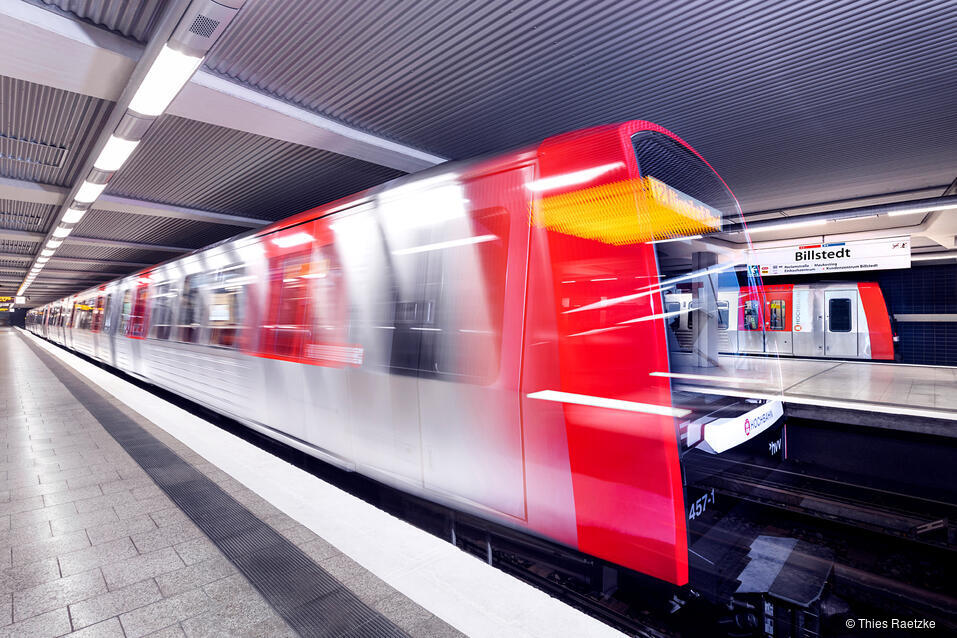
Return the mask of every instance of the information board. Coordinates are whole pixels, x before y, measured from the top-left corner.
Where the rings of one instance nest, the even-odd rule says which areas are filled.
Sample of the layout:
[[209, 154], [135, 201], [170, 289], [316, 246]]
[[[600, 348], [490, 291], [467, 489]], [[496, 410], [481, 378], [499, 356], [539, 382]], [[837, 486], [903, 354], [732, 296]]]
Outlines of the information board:
[[767, 276], [794, 275], [827, 272], [846, 272], [909, 268], [911, 264], [911, 244], [909, 236], [882, 239], [825, 243], [814, 243], [749, 251], [749, 262], [752, 273]]

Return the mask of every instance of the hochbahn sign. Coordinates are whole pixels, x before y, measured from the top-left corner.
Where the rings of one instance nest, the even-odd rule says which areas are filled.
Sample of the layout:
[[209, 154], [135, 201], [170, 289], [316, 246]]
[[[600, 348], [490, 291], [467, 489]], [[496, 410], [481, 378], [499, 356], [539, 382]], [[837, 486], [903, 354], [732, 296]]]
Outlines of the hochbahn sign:
[[795, 275], [828, 272], [849, 272], [909, 268], [911, 264], [911, 245], [909, 236], [884, 239], [825, 243], [813, 243], [749, 251], [751, 273], [765, 276]]

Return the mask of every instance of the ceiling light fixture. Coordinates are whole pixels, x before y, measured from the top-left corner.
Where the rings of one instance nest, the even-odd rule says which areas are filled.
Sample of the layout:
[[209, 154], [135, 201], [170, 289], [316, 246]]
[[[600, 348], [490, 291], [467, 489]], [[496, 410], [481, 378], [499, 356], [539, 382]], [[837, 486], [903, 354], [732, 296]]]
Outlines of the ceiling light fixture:
[[923, 206], [909, 209], [904, 209], [887, 213], [888, 216], [897, 216], [921, 213], [926, 213], [938, 211], [957, 209], [957, 203], [947, 203], [947, 204]]
[[757, 227], [747, 229], [750, 235], [751, 234], [762, 232], [770, 232], [810, 226], [821, 225], [827, 223], [828, 219], [816, 219], [812, 220], [790, 222]]
[[85, 180], [82, 184], [75, 197], [75, 201], [82, 203], [91, 203], [96, 200], [105, 188], [106, 184], [98, 184]]
[[62, 221], [63, 223], [74, 224], [80, 221], [87, 211], [83, 210], [85, 209], [69, 208], [64, 215]]
[[130, 140], [124, 139], [112, 134], [108, 141], [94, 163], [94, 168], [104, 171], [112, 172], [118, 170], [126, 161], [139, 143], [139, 140]]
[[201, 63], [203, 58], [185, 54], [173, 49], [167, 44], [163, 48], [150, 68], [130, 103], [129, 108], [138, 113], [148, 116], [157, 116], [163, 113], [172, 100], [186, 83]]
[[[83, 217], [89, 204], [93, 204], [102, 193], [113, 174], [125, 164], [157, 116], [162, 114], [200, 65], [208, 52], [244, 4], [244, 0], [192, 0], [181, 14], [172, 34], [155, 57], [141, 60], [134, 74], [142, 78], [131, 99], [109, 138], [99, 151], [92, 168], [78, 189], [71, 204], [62, 215], [61, 221], [40, 256], [46, 260]], [[146, 64], [150, 67], [140, 76]], [[21, 289], [30, 284], [26, 280]]]

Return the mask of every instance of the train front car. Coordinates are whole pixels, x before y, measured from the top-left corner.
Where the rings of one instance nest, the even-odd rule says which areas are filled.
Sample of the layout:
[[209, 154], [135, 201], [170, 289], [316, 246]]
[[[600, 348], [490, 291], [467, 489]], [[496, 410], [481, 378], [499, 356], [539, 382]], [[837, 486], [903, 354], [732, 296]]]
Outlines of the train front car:
[[[780, 375], [769, 359], [758, 375], [743, 379], [734, 398], [710, 384], [735, 376], [736, 357], [719, 354], [719, 340], [730, 313], [744, 313], [745, 302], [728, 308], [718, 306], [717, 287], [739, 286], [760, 295], [760, 282], [749, 278], [749, 269], [709, 236], [741, 220], [738, 204], [720, 177], [693, 149], [673, 134], [648, 122], [630, 122], [550, 138], [538, 148], [538, 176], [530, 183], [532, 236], [530, 247], [522, 392], [530, 509], [536, 501], [532, 496], [547, 464], [529, 456], [541, 451], [538, 442], [562, 427], [571, 484], [555, 483], [554, 493], [568, 490], [574, 513], [576, 546], [583, 552], [678, 585], [689, 584], [689, 545], [706, 533], [715, 495], [704, 480], [720, 472], [713, 461], [746, 456], [780, 437], [782, 405], [766, 398], [778, 392]], [[691, 293], [683, 306], [668, 302], [671, 295]], [[691, 337], [679, 340], [678, 325], [692, 327]]]

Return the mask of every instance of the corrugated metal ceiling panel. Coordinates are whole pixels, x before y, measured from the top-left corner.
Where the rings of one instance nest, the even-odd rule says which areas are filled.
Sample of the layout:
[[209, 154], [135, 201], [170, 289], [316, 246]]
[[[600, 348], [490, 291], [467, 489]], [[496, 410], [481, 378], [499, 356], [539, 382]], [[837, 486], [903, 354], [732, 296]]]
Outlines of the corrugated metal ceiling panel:
[[461, 158], [531, 142], [559, 132], [622, 119], [648, 118], [678, 132], [696, 146], [730, 182], [747, 208], [754, 210], [949, 183], [957, 160], [957, 129], [951, 120], [957, 95], [957, 15], [950, 0], [919, 0], [872, 3], [855, 0], [791, 0], [775, 3], [686, 1], [640, 5], [630, 2], [553, 0], [535, 3], [450, 1], [439, 3], [378, 2], [290, 3], [249, 0], [206, 61], [210, 69], [339, 120], [450, 157]]
[[[73, 244], [66, 241], [56, 252], [57, 257], [76, 257], [90, 259], [100, 259], [137, 262], [151, 264], [163, 262], [176, 256], [168, 252], [146, 251], [135, 249], [79, 244]], [[143, 237], [142, 241], [146, 242], [149, 238]]]
[[98, 210], [94, 209], [83, 218], [77, 228], [76, 234], [81, 236], [103, 238], [196, 248], [200, 248], [246, 231], [246, 228], [235, 227], [201, 222], [143, 215], [132, 215], [119, 212]]
[[33, 232], [48, 232], [53, 213], [57, 210], [56, 206], [10, 200], [0, 199], [0, 228]]
[[40, 0], [43, 4], [54, 7], [97, 25], [111, 30], [140, 42], [146, 42], [162, 10], [167, 5], [167, 0]]
[[122, 170], [109, 183], [108, 193], [202, 209], [246, 215], [271, 220], [281, 219], [318, 205], [356, 192], [399, 176], [401, 172], [332, 153], [221, 127], [171, 116], [164, 116], [148, 130], [143, 142]]
[[27, 242], [12, 240], [0, 239], [0, 252], [6, 252], [20, 254], [31, 255], [35, 253], [36, 244], [31, 242]]
[[[63, 186], [72, 186], [111, 109], [110, 102], [21, 80], [0, 76], [0, 176]], [[27, 161], [21, 161], [12, 157], [19, 157]], [[49, 151], [59, 149], [54, 155]]]

